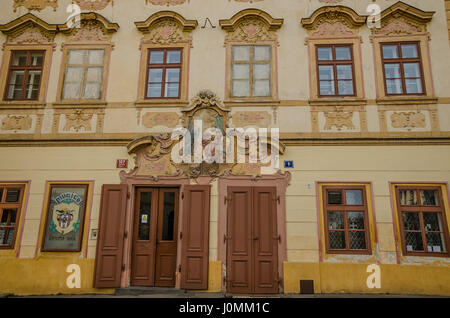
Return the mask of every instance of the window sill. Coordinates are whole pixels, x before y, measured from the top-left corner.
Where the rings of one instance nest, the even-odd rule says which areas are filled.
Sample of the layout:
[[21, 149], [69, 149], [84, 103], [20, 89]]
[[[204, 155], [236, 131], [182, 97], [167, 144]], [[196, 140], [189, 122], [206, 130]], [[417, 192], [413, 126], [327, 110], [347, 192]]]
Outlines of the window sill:
[[379, 98], [375, 100], [377, 104], [384, 105], [407, 105], [428, 104], [437, 104], [439, 98], [427, 96], [421, 96], [413, 95], [411, 96], [387, 96]]
[[104, 101], [66, 101], [62, 102], [57, 102], [52, 104], [52, 108], [55, 109], [60, 109], [87, 108], [106, 108], [107, 103]]
[[163, 107], [184, 107], [188, 106], [189, 102], [190, 101], [179, 99], [150, 99], [148, 100], [139, 100], [135, 102], [135, 106], [139, 108], [150, 107], [148, 106]]
[[270, 106], [274, 107], [279, 106], [281, 102], [280, 100], [268, 99], [229, 99], [224, 101], [224, 105], [227, 107], [252, 106]]
[[42, 109], [46, 107], [46, 103], [45, 102], [37, 101], [0, 101], [0, 107], [8, 109]]
[[317, 98], [311, 99], [308, 101], [310, 106], [358, 106], [365, 105], [367, 104], [367, 100], [363, 98], [351, 97], [338, 97], [328, 98], [324, 97], [326, 98]]

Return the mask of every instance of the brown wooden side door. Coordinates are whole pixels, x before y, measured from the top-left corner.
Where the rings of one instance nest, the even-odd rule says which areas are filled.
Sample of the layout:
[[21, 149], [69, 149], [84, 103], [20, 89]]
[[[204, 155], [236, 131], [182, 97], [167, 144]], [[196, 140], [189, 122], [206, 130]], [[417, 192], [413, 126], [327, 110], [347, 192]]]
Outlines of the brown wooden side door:
[[134, 218], [133, 237], [132, 258], [131, 271], [131, 285], [136, 286], [153, 286], [155, 278], [155, 273], [154, 269], [155, 265], [156, 241], [156, 222], [158, 206], [158, 193], [157, 189], [147, 188], [137, 188]]
[[276, 209], [276, 189], [272, 187], [228, 187], [227, 234], [226, 238], [227, 242], [227, 291], [231, 293], [242, 293], [246, 294], [255, 293], [278, 293], [278, 243]]
[[169, 188], [165, 189], [159, 189], [159, 194], [157, 228], [156, 253], [155, 286], [162, 287], [175, 287], [176, 258], [177, 252], [178, 222], [178, 217], [179, 205], [178, 201], [179, 195], [179, 190], [175, 188], [172, 189]]
[[120, 287], [120, 283], [122, 270], [125, 223], [125, 218], [127, 195], [127, 185], [105, 185], [102, 186], [102, 191], [99, 220], [99, 233], [97, 245], [94, 279], [94, 287], [99, 288], [109, 288]]

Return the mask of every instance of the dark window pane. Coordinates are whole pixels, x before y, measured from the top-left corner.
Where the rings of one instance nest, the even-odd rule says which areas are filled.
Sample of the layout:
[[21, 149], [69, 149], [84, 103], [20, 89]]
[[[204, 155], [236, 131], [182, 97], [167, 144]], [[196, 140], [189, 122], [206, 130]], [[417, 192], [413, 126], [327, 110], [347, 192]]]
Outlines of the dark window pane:
[[11, 203], [18, 202], [20, 197], [20, 189], [7, 189], [6, 198], [5, 202]]
[[167, 54], [167, 63], [170, 64], [177, 64], [181, 62], [181, 51], [168, 51]]
[[42, 66], [43, 64], [43, 53], [33, 53], [31, 54], [31, 58], [30, 65], [33, 66]]
[[405, 234], [406, 248], [408, 252], [417, 251], [423, 251], [424, 249], [423, 247], [422, 236], [420, 232], [405, 232]]
[[337, 190], [329, 190], [328, 192], [327, 190], [328, 204], [341, 204], [343, 203], [342, 196], [342, 191]]
[[2, 215], [1, 221], [0, 222], [0, 226], [14, 226], [16, 221], [17, 209], [4, 209]]
[[426, 233], [427, 247], [427, 252], [443, 252], [447, 251], [445, 249], [443, 235], [442, 233]]
[[430, 206], [437, 206], [439, 205], [438, 200], [437, 191], [435, 190], [420, 190], [420, 193], [421, 205]]
[[164, 62], [164, 51], [151, 51], [150, 54], [150, 64], [163, 64]]
[[318, 60], [332, 60], [332, 48], [330, 47], [319, 47], [318, 50]]
[[14, 231], [14, 229], [6, 228], [0, 228], [0, 246], [7, 246], [11, 245], [13, 237]]
[[329, 239], [330, 249], [345, 249], [346, 247], [345, 236], [345, 232], [343, 231], [330, 231], [329, 234]]
[[404, 230], [420, 230], [420, 224], [419, 213], [413, 212], [404, 212], [403, 215]]
[[3, 188], [0, 188], [0, 203], [2, 201], [3, 195]]
[[361, 231], [349, 231], [349, 245], [350, 249], [357, 250], [366, 249], [365, 234], [365, 232]]
[[418, 57], [417, 46], [416, 44], [402, 44], [401, 47], [402, 54], [402, 58], [416, 58]]
[[383, 58], [388, 59], [397, 58], [399, 57], [398, 53], [398, 49], [397, 45], [384, 45], [382, 46]]
[[167, 241], [173, 240], [174, 236], [174, 225], [175, 203], [175, 193], [173, 192], [165, 192], [164, 195], [164, 199], [163, 222], [163, 231], [162, 240]]
[[426, 231], [441, 231], [443, 230], [441, 222], [439, 213], [427, 212], [423, 214], [423, 219], [425, 230]]
[[400, 204], [403, 205], [417, 205], [417, 192], [414, 190], [400, 190]]
[[364, 212], [349, 212], [347, 213], [348, 221], [348, 228], [351, 229], [364, 229]]
[[13, 60], [12, 66], [26, 66], [27, 57], [27, 53], [14, 53]]
[[349, 205], [363, 205], [362, 190], [345, 190], [346, 196], [346, 204]]
[[350, 47], [336, 47], [336, 60], [351, 60], [351, 58]]
[[337, 229], [344, 229], [344, 212], [328, 212], [328, 227], [330, 230]]
[[149, 240], [150, 238], [150, 222], [152, 193], [150, 192], [143, 192], [142, 191], [140, 200], [139, 223], [139, 227], [138, 234], [139, 240]]

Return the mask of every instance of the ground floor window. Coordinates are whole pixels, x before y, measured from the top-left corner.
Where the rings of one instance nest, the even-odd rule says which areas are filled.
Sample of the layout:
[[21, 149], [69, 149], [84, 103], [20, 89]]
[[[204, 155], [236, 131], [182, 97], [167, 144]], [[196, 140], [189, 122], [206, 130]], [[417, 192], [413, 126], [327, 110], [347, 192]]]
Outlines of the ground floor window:
[[18, 224], [19, 223], [25, 185], [19, 184], [5, 185], [0, 184], [0, 249], [13, 249], [16, 240]]

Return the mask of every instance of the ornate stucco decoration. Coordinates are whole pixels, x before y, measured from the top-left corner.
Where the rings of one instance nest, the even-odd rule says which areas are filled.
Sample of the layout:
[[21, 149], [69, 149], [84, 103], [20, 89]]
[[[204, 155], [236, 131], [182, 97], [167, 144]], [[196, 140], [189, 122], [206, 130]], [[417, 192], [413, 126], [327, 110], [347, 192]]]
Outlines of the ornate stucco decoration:
[[97, 13], [89, 12], [91, 13], [82, 13], [80, 16], [80, 23], [79, 27], [70, 27], [66, 24], [59, 25], [59, 30], [63, 33], [67, 34], [69, 38], [66, 42], [80, 43], [91, 42], [110, 42], [113, 33], [117, 32], [119, 28], [119, 24], [109, 22], [106, 18], [101, 15]]
[[324, 128], [324, 130], [330, 130], [334, 127], [336, 127], [338, 131], [340, 131], [345, 127], [348, 129], [355, 129], [355, 127], [353, 123], [353, 111], [343, 111], [342, 108], [336, 107], [336, 111], [332, 112], [324, 112], [324, 115], [326, 120]]
[[64, 127], [63, 130], [66, 131], [71, 131], [72, 129], [78, 132], [83, 131], [81, 130], [87, 131], [91, 131], [92, 129], [91, 124], [93, 116], [93, 114], [91, 113], [86, 113], [82, 110], [76, 110], [74, 113], [65, 115], [66, 122]]
[[359, 30], [357, 29], [366, 23], [366, 16], [359, 16], [353, 9], [339, 5], [337, 6], [325, 6], [318, 9], [308, 18], [303, 18], [301, 21], [303, 27], [308, 30], [311, 36], [330, 37], [356, 35]]
[[394, 35], [403, 35], [423, 33], [427, 33], [426, 25], [432, 18], [435, 12], [429, 12], [418, 9], [402, 2], [398, 2], [381, 12], [381, 28], [372, 28], [372, 34], [385, 36]]
[[28, 13], [6, 24], [0, 26], [0, 30], [7, 35], [7, 44], [53, 44], [55, 36], [58, 30], [58, 26], [49, 24], [34, 15], [30, 13]]
[[220, 25], [227, 33], [226, 40], [229, 41], [246, 42], [271, 41], [277, 41], [276, 31], [281, 28], [284, 20], [282, 19], [274, 19], [266, 12], [256, 9], [246, 9], [234, 15], [231, 19], [225, 20], [220, 20]]
[[394, 112], [391, 116], [391, 123], [393, 128], [425, 128], [426, 126], [426, 120], [425, 116], [422, 112], [418, 111], [420, 112]]
[[137, 29], [144, 34], [141, 42], [145, 43], [164, 44], [182, 42], [190, 42], [192, 38], [190, 33], [197, 27], [198, 23], [196, 20], [187, 20], [177, 13], [170, 11], [161, 11], [152, 15], [145, 21], [135, 22]]
[[142, 125], [147, 128], [153, 128], [157, 126], [162, 126], [170, 128], [175, 128], [177, 125], [179, 121], [180, 117], [177, 113], [173, 112], [146, 112], [142, 117]]
[[112, 0], [72, 0], [83, 10], [96, 11], [104, 9], [109, 3], [114, 3], [114, 1]]
[[189, 2], [189, 0], [146, 0], [146, 4], [150, 3], [154, 5], [159, 5], [164, 6], [164, 5], [168, 6], [173, 5], [178, 5], [182, 4], [186, 2]]
[[52, 7], [55, 12], [58, 6], [57, 0], [14, 0], [13, 7], [15, 13], [17, 10], [17, 8], [22, 6], [29, 10], [35, 10], [40, 11], [48, 6]]
[[6, 130], [4, 131], [13, 130], [27, 130], [31, 129], [32, 125], [32, 119], [30, 116], [26, 115], [7, 115], [9, 116], [3, 118], [2, 121], [1, 130]]

